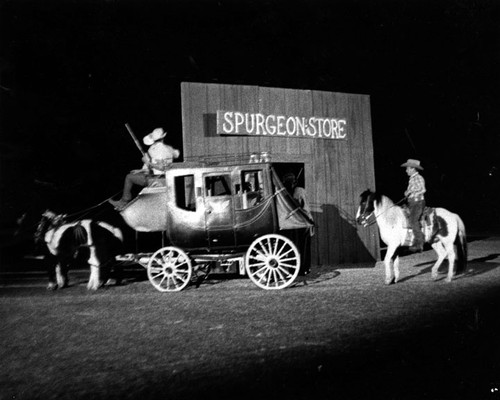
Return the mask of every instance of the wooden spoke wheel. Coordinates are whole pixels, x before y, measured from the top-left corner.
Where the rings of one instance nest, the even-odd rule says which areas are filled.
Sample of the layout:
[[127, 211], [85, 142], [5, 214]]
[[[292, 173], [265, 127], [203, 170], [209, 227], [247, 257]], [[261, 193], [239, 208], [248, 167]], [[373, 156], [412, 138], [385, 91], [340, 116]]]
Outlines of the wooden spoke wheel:
[[288, 286], [295, 280], [299, 273], [301, 260], [299, 251], [293, 242], [289, 239], [283, 236], [276, 234], [268, 234], [256, 239], [250, 246], [246, 254], [245, 261], [245, 267], [248, 275], [253, 282], [258, 286], [263, 289], [269, 290], [282, 289]]
[[158, 290], [162, 292], [174, 292], [179, 291], [186, 287], [189, 283], [191, 278], [193, 269], [191, 261], [188, 255], [181, 249], [172, 246], [168, 246], [158, 250], [154, 253], [149, 261], [147, 268], [148, 277], [153, 286]]

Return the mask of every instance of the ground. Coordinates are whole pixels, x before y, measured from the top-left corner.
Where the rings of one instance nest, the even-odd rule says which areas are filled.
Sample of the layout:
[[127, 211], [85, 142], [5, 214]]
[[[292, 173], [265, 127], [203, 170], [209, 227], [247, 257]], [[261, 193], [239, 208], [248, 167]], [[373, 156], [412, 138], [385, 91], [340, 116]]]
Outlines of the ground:
[[179, 293], [159, 293], [151, 286], [141, 271], [131, 272], [125, 285], [89, 293], [85, 288], [86, 271], [72, 271], [73, 286], [65, 290], [46, 292], [44, 276], [37, 273], [3, 273], [0, 286], [1, 341], [0, 399], [151, 398], [186, 399], [199, 398], [380, 399], [498, 399], [500, 386], [500, 343], [496, 321], [500, 302], [500, 237], [469, 238], [469, 264], [467, 272], [450, 283], [444, 281], [444, 272], [436, 283], [431, 280], [430, 271], [435, 256], [432, 250], [403, 257], [401, 265], [401, 282], [386, 287], [382, 263], [372, 264], [316, 267], [312, 274], [292, 287], [281, 291], [263, 291], [246, 279], [209, 279], [198, 288], [190, 287]]

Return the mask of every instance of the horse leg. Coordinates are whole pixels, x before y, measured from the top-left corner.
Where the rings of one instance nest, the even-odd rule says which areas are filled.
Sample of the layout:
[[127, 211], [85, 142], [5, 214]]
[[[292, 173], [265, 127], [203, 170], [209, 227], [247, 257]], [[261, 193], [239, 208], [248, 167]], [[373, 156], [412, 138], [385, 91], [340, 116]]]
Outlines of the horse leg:
[[48, 278], [49, 281], [47, 286], [47, 290], [56, 290], [58, 287], [56, 275], [56, 270], [57, 260], [53, 255], [49, 254], [45, 256], [44, 261], [47, 272]]
[[433, 280], [437, 280], [438, 278], [438, 270], [443, 261], [446, 257], [447, 254], [445, 249], [442, 243], [441, 242], [437, 242], [432, 244], [433, 249], [434, 249], [438, 256], [438, 258], [433, 267], [432, 266], [431, 275]]
[[[90, 245], [89, 248], [90, 252], [89, 256], [88, 261], [90, 268], [90, 272], [89, 281], [87, 287], [88, 290], [96, 290], [102, 286], [101, 277], [101, 263], [97, 256], [95, 245]], [[92, 240], [90, 230], [88, 230], [88, 236], [89, 244]]]
[[399, 279], [400, 274], [399, 265], [399, 256], [396, 251], [393, 261], [394, 279], [394, 283], [397, 283]]
[[115, 279], [115, 284], [117, 285], [121, 285], [123, 280], [123, 268], [122, 264], [118, 265], [117, 266], [116, 259], [113, 259], [113, 272]]
[[123, 278], [123, 270], [122, 265], [118, 265], [115, 258], [114, 257], [107, 263], [106, 278], [103, 280], [107, 283], [104, 285], [113, 285], [117, 286], [121, 285]]
[[55, 270], [57, 284], [60, 289], [68, 287], [69, 280], [68, 277], [68, 268], [69, 270], [68, 264], [63, 261], [61, 261], [57, 263]]
[[448, 257], [448, 272], [446, 280], [446, 282], [451, 282], [455, 274], [455, 257], [456, 259], [455, 253], [454, 246], [453, 242], [449, 243], [448, 242], [444, 244]]
[[89, 280], [87, 285], [87, 289], [90, 290], [96, 290], [101, 286], [100, 281], [100, 267], [97, 265], [89, 264], [90, 269], [90, 273]]
[[384, 257], [385, 273], [385, 283], [388, 285], [394, 283], [394, 280], [392, 270], [392, 265], [391, 267], [392, 261], [393, 255], [394, 255], [397, 248], [393, 246], [388, 246], [388, 247], [385, 258]]
[[104, 265], [101, 265], [101, 271], [100, 269], [101, 275], [101, 282], [106, 286], [111, 285], [113, 284], [113, 280], [111, 276], [111, 270], [109, 262]]

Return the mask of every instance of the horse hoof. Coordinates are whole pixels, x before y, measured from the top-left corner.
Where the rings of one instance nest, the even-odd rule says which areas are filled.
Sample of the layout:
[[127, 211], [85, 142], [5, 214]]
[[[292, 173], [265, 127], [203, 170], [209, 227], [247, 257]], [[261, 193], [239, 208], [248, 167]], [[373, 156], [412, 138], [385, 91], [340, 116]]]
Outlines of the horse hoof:
[[48, 284], [46, 289], [52, 291], [57, 290], [58, 286], [56, 283], [51, 282]]
[[388, 279], [390, 280], [386, 280], [385, 283], [386, 285], [390, 285], [395, 283], [397, 282], [393, 279]]

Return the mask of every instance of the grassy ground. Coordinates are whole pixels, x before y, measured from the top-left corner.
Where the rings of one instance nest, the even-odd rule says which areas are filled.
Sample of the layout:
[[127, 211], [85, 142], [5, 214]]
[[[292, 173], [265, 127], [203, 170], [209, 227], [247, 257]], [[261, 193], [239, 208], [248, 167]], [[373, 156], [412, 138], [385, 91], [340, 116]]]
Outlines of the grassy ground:
[[74, 286], [62, 291], [47, 292], [40, 286], [3, 286], [0, 293], [0, 347], [0, 399], [151, 398], [174, 399], [212, 398], [373, 399], [499, 399], [496, 388], [500, 388], [500, 342], [496, 323], [500, 301], [500, 248], [498, 241], [479, 240], [470, 243], [469, 271], [450, 284], [430, 281], [430, 268], [435, 255], [431, 252], [405, 257], [402, 263], [402, 282], [396, 285], [384, 286], [382, 264], [347, 269], [331, 267], [316, 268], [314, 274], [291, 288], [277, 292], [260, 290], [247, 279], [209, 280], [198, 289], [190, 288], [180, 293], [162, 294], [145, 281], [104, 289], [94, 293], [87, 292], [82, 279], [74, 277]]

